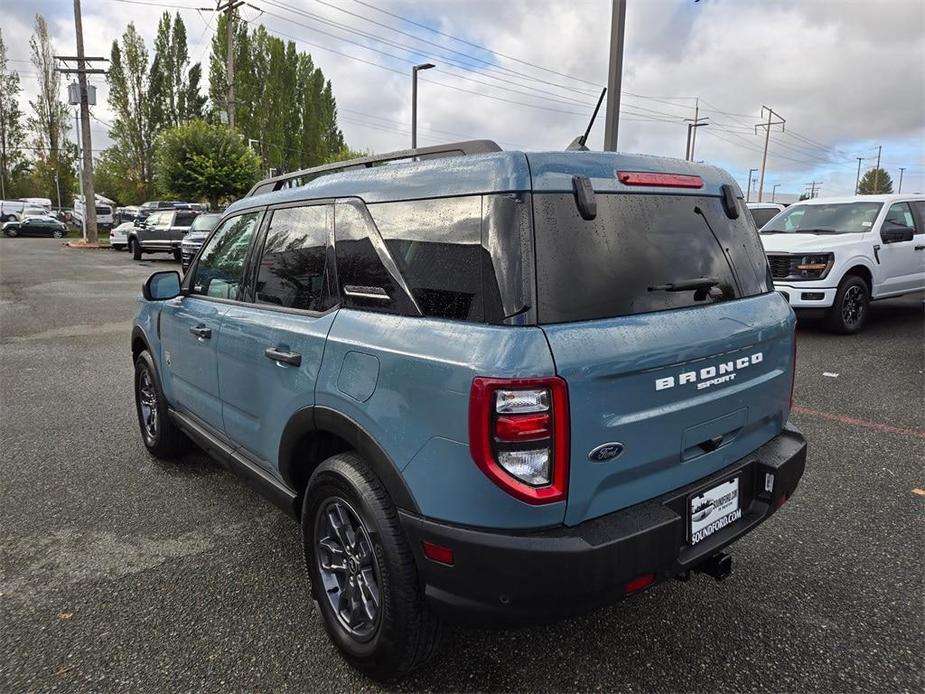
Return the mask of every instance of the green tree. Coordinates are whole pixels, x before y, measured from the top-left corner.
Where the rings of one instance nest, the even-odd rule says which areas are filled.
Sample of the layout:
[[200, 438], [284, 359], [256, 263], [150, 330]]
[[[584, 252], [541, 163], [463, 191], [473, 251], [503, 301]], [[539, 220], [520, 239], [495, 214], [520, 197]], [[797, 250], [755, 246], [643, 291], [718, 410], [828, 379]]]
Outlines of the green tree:
[[133, 169], [134, 164], [120, 146], [111, 146], [102, 152], [97, 158], [94, 166], [96, 190], [100, 194], [112, 199], [123, 205], [135, 203], [146, 198], [148, 191], [141, 183], [141, 177], [137, 171]]
[[154, 44], [154, 57], [150, 72], [151, 100], [156, 113], [155, 120], [165, 127], [174, 127], [182, 123], [202, 117], [205, 98], [200, 94], [201, 66], [198, 62], [190, 67], [186, 28], [178, 12], [172, 19], [168, 12], [164, 12], [160, 20]]
[[871, 168], [863, 176], [860, 181], [858, 188], [858, 194], [862, 195], [877, 194], [888, 194], [893, 192], [893, 185], [892, 180], [888, 172], [884, 169]]
[[116, 116], [109, 134], [123, 154], [126, 164], [125, 175], [130, 177], [130, 184], [141, 193], [140, 197], [145, 198], [155, 195], [154, 172], [155, 140], [161, 128], [161, 111], [156, 99], [151, 97], [151, 77], [148, 64], [148, 52], [143, 39], [131, 22], [122, 36], [121, 46], [118, 41], [113, 41], [107, 80], [109, 84], [109, 104]]
[[33, 112], [26, 122], [34, 136], [33, 149], [35, 156], [31, 174], [42, 196], [57, 200], [57, 190], [62, 188], [62, 198], [71, 188], [60, 184], [70, 180], [69, 173], [74, 161], [68, 152], [63, 151], [69, 127], [68, 107], [60, 100], [61, 82], [60, 74], [56, 70], [54, 55], [55, 51], [50, 38], [46, 21], [42, 16], [37, 14], [35, 18], [35, 30], [30, 40], [31, 60], [37, 73], [38, 91], [36, 99], [29, 102]]
[[6, 198], [13, 187], [14, 174], [22, 174], [24, 166], [25, 131], [18, 99], [21, 89], [18, 71], [7, 71], [7, 50], [0, 30], [0, 199]]
[[164, 131], [159, 138], [157, 152], [157, 175], [159, 183], [167, 195], [194, 201], [208, 200], [215, 208], [224, 201], [228, 201], [244, 195], [260, 177], [260, 159], [246, 144], [239, 135], [224, 126], [212, 124], [198, 120]]
[[[331, 85], [320, 69], [314, 66], [310, 54], [298, 51], [294, 43], [269, 34], [262, 25], [248, 32], [247, 25], [235, 18], [235, 127], [247, 141], [256, 140], [265, 165], [280, 172], [298, 169], [320, 164], [337, 154], [345, 145], [342, 134], [337, 125], [337, 109]], [[211, 118], [218, 121], [226, 109], [226, 86], [225, 63], [227, 46], [225, 39], [226, 18], [222, 15], [219, 20], [212, 46], [210, 65], [210, 97], [214, 110]]]

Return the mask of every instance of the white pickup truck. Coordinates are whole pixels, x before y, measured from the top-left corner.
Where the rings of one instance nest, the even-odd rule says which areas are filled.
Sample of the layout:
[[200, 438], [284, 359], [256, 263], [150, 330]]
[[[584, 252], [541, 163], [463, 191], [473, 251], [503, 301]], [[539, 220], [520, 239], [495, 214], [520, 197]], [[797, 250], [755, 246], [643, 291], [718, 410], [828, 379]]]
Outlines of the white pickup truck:
[[861, 330], [867, 317], [870, 301], [897, 296], [925, 289], [925, 195], [870, 195], [852, 197], [808, 200], [792, 205], [765, 224], [760, 231], [776, 289], [784, 294], [797, 312], [815, 309], [823, 309], [827, 326], [837, 333], [855, 333]]

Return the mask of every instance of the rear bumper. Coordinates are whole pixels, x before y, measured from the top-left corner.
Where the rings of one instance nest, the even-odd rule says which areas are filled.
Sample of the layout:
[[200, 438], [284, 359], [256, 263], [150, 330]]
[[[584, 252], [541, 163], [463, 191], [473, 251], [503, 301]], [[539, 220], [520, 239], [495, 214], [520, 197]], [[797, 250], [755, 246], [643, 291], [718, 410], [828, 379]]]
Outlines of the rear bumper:
[[[416, 560], [428, 603], [439, 613], [454, 620], [482, 624], [513, 624], [552, 620], [590, 610], [627, 597], [626, 582], [652, 572], [657, 582], [688, 572], [760, 524], [794, 493], [805, 467], [806, 443], [799, 431], [788, 425], [781, 434], [743, 459], [709, 477], [646, 502], [572, 527], [561, 527], [531, 532], [496, 532], [444, 524], [401, 512], [400, 517]], [[735, 477], [739, 476], [741, 518], [691, 547], [688, 542], [688, 508], [690, 495]], [[425, 540], [454, 550], [454, 566], [447, 566], [424, 558], [422, 546]], [[768, 474], [773, 475], [772, 492], [764, 491]]]

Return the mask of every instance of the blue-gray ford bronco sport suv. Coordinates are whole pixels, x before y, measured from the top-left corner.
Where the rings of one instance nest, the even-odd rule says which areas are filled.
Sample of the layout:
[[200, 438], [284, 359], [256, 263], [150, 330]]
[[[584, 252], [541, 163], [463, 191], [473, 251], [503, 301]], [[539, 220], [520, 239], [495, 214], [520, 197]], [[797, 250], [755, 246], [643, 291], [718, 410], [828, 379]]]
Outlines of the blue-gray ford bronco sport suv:
[[773, 285], [756, 229], [733, 178], [717, 168], [678, 160], [600, 152], [507, 153], [489, 141], [472, 141], [305, 170], [259, 183], [248, 196], [229, 207], [182, 279], [174, 272], [157, 272], [145, 283], [132, 333], [137, 412], [144, 443], [155, 457], [175, 456], [190, 439], [240, 474], [301, 522], [312, 592], [327, 633], [349, 662], [376, 679], [395, 677], [424, 662], [435, 649], [444, 617], [500, 625], [552, 619], [603, 606], [673, 577], [702, 573], [721, 579], [732, 569], [725, 547], [763, 522], [793, 494], [805, 467], [806, 441], [789, 422], [795, 359], [794, 314]]

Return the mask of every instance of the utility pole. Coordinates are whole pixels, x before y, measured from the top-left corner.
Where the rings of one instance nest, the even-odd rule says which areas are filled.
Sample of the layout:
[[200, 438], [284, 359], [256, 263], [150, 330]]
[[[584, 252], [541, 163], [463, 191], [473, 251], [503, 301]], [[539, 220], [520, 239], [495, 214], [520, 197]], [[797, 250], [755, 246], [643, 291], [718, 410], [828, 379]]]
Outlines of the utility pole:
[[696, 133], [698, 127], [709, 125], [707, 122], [700, 121], [708, 121], [710, 117], [699, 117], [699, 96], [695, 103], [695, 115], [693, 119], [684, 119], [688, 124], [688, 143], [686, 159], [690, 161], [694, 161], [694, 153], [696, 142]]
[[80, 122], [81, 173], [82, 181], [81, 186], [84, 203], [83, 219], [85, 224], [84, 239], [91, 243], [97, 243], [98, 239], [93, 169], [91, 136], [89, 118], [89, 109], [91, 98], [95, 105], [95, 89], [87, 85], [87, 74], [105, 74], [106, 70], [86, 67], [88, 63], [106, 61], [103, 57], [85, 57], [84, 48], [80, 0], [73, 0], [74, 10], [77, 56], [54, 56], [60, 62], [76, 61], [77, 69], [57, 68], [62, 74], [77, 74], [77, 94], [69, 93], [71, 103], [79, 104]]
[[901, 193], [902, 189], [903, 174], [906, 167], [899, 167], [900, 174], [898, 187], [897, 194]]
[[877, 164], [874, 173], [874, 188], [873, 190], [874, 194], [879, 194], [879, 174], [881, 159], [882, 145], [878, 145], [878, 149]]
[[424, 70], [435, 68], [435, 65], [431, 63], [423, 63], [412, 66], [412, 102], [411, 115], [412, 119], [411, 124], [411, 149], [417, 149], [417, 94], [418, 72]]
[[749, 169], [748, 178], [747, 189], [746, 202], [750, 202], [750, 195], [753, 177], [753, 174], [759, 170], [757, 168]]
[[244, 0], [225, 0], [224, 4], [219, 0], [215, 12], [224, 12], [226, 17], [226, 110], [229, 129], [235, 129], [235, 74], [234, 51], [234, 18], [236, 8], [246, 3]]
[[775, 202], [776, 192], [777, 188], [781, 185], [779, 184], [775, 184], [773, 185], [772, 194], [772, 198], [771, 202]]
[[[758, 202], [762, 202], [763, 192], [763, 187], [765, 175], [767, 154], [769, 141], [769, 137], [772, 125], [780, 125], [783, 133], [785, 121], [780, 115], [775, 113], [771, 108], [763, 105], [761, 115], [764, 116], [765, 111], [767, 111], [767, 122], [755, 125], [755, 133], [757, 134], [758, 128], [765, 128], [766, 132], [760, 178], [760, 182], [758, 192]], [[779, 120], [773, 122], [772, 117], [777, 117]]]
[[859, 157], [856, 157], [858, 164], [856, 181], [856, 185], [854, 193], [856, 195], [858, 195], [860, 175], [861, 165], [863, 158]]
[[814, 180], [812, 182], [804, 184], [810, 187], [810, 199], [815, 198], [818, 189], [821, 185], [822, 182], [818, 182]]
[[612, 0], [610, 52], [607, 93], [607, 107], [605, 119], [604, 140], [604, 151], [617, 151], [621, 91], [622, 85], [622, 73], [626, 12], [626, 0]]

